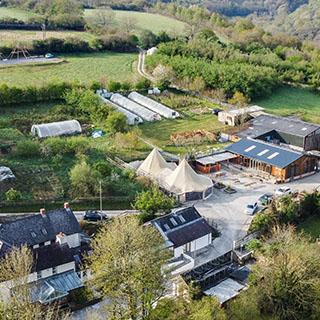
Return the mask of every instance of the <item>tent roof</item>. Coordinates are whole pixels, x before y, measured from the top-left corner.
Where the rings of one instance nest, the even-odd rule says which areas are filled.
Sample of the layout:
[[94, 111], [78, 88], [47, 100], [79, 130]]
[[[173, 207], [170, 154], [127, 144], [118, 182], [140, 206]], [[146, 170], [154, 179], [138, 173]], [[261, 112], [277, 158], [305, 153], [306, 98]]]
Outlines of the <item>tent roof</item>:
[[153, 178], [157, 179], [162, 171], [166, 169], [168, 169], [172, 171], [175, 167], [175, 165], [170, 163], [167, 163], [158, 150], [158, 149], [154, 148], [150, 154], [148, 156], [143, 162], [138, 169], [137, 172], [141, 174], [145, 174], [150, 176]]
[[213, 186], [212, 180], [209, 178], [198, 174], [193, 170], [184, 158], [175, 170], [164, 177], [163, 178], [165, 184], [169, 191], [180, 194], [180, 193], [195, 192], [202, 192], [208, 188]]

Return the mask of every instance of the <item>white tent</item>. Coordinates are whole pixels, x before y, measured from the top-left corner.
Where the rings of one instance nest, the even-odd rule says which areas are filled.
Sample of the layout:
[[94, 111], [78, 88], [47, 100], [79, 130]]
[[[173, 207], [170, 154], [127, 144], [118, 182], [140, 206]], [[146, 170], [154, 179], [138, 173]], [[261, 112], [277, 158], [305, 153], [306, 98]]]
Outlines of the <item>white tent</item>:
[[184, 158], [175, 170], [171, 172], [167, 170], [162, 172], [160, 176], [161, 183], [165, 189], [171, 193], [177, 195], [181, 201], [187, 201], [194, 200], [203, 199], [207, 197], [212, 194], [213, 190], [213, 183], [211, 179], [202, 175], [197, 174], [190, 166]]
[[127, 121], [126, 121], [128, 125], [136, 125], [143, 122], [143, 120], [138, 116], [127, 110], [112, 102], [108, 100], [101, 96], [100, 97], [103, 102], [111, 106], [118, 111], [122, 113], [127, 117]]
[[130, 111], [139, 116], [144, 120], [146, 121], [150, 121], [161, 120], [161, 116], [157, 113], [153, 112], [129, 99], [119, 94], [113, 94], [111, 97], [111, 101]]
[[37, 135], [41, 138], [50, 137], [54, 136], [67, 135], [81, 133], [82, 129], [80, 123], [76, 120], [68, 120], [66, 121], [56, 122], [44, 124], [37, 124], [32, 126], [31, 131], [33, 135]]
[[137, 174], [141, 175], [145, 175], [157, 181], [160, 174], [163, 170], [168, 169], [172, 171], [177, 166], [173, 163], [167, 163], [158, 150], [158, 149], [154, 148], [150, 154], [148, 156], [142, 163], [138, 169]]
[[162, 104], [155, 101], [134, 91], [129, 94], [128, 98], [155, 112], [168, 119], [179, 117], [179, 113], [172, 109], [167, 107]]

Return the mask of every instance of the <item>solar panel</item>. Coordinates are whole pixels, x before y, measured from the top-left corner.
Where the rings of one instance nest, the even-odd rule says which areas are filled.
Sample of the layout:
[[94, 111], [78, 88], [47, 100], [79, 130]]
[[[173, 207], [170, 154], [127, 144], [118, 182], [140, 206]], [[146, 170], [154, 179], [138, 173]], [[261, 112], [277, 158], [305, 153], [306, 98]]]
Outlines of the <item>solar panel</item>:
[[266, 158], [271, 159], [272, 159], [278, 155], [279, 155], [279, 152], [275, 152]]

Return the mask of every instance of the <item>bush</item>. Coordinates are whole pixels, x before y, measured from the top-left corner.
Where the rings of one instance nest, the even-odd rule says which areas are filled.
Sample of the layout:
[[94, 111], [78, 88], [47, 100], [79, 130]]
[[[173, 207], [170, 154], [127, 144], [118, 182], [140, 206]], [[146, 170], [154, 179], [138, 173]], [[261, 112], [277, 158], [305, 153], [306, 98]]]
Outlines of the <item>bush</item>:
[[137, 90], [146, 90], [150, 89], [152, 84], [150, 80], [146, 79], [140, 79], [136, 84], [135, 86]]
[[25, 140], [18, 143], [17, 146], [16, 152], [18, 156], [23, 157], [30, 157], [39, 156], [40, 154], [40, 144], [37, 142], [30, 140]]
[[256, 239], [252, 239], [246, 246], [246, 249], [249, 251], [254, 251], [258, 249], [262, 246], [262, 242], [260, 240]]
[[17, 190], [15, 190], [12, 188], [6, 192], [6, 200], [9, 201], [13, 201], [20, 200], [21, 198], [21, 192]]
[[155, 217], [155, 215], [154, 214], [150, 214], [146, 212], [143, 212], [138, 215], [138, 219], [141, 224], [143, 224], [154, 219]]
[[100, 175], [105, 178], [111, 175], [112, 168], [110, 166], [108, 162], [104, 161], [99, 161], [101, 162], [96, 162], [93, 167], [95, 171], [99, 172]]
[[94, 294], [92, 292], [89, 288], [85, 287], [84, 287], [71, 292], [70, 293], [70, 300], [75, 303], [78, 304], [82, 304], [95, 298]]

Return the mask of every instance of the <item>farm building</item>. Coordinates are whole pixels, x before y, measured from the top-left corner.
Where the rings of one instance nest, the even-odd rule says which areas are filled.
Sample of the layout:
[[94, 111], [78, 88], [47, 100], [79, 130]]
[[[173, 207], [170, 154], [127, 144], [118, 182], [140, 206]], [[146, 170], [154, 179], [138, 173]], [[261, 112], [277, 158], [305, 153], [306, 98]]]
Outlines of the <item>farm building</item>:
[[135, 114], [139, 116], [144, 120], [146, 121], [150, 121], [161, 120], [161, 116], [157, 113], [153, 112], [137, 103], [119, 94], [113, 94], [111, 97], [111, 101], [117, 104]]
[[316, 150], [320, 150], [320, 125], [309, 123], [294, 119], [283, 117], [267, 114], [263, 114], [251, 120], [248, 128], [234, 135], [239, 139], [248, 137], [275, 143], [280, 145], [283, 144], [302, 149], [305, 151]]
[[128, 97], [130, 99], [153, 111], [168, 119], [179, 117], [179, 113], [172, 109], [167, 107], [162, 104], [155, 101], [136, 92], [131, 92]]
[[138, 116], [127, 110], [112, 102], [108, 100], [101, 96], [100, 97], [103, 102], [109, 105], [126, 116], [127, 120], [128, 121], [126, 121], [128, 125], [136, 125], [143, 122], [143, 120]]
[[56, 122], [44, 124], [37, 124], [32, 126], [31, 131], [35, 136], [37, 135], [41, 138], [42, 138], [65, 135], [70, 135], [79, 133], [83, 132], [80, 124], [77, 120], [68, 120], [66, 121]]
[[218, 114], [218, 119], [220, 122], [224, 122], [226, 125], [233, 126], [239, 125], [246, 121], [250, 118], [254, 117], [260, 114], [265, 111], [265, 109], [259, 106], [248, 106], [248, 107], [236, 109], [220, 111]]
[[204, 199], [208, 198], [213, 192], [213, 184], [212, 180], [208, 177], [198, 174], [193, 170], [184, 158], [180, 163], [175, 170], [164, 170], [160, 175], [160, 184], [168, 193], [172, 195], [178, 199], [182, 202]]
[[211, 155], [197, 158], [195, 162], [196, 162], [196, 170], [205, 173], [210, 173], [218, 171], [222, 170], [221, 169], [221, 163], [226, 163], [227, 167], [229, 165], [229, 161], [233, 159], [236, 159], [238, 157], [234, 154], [229, 152], [220, 152]]
[[314, 173], [317, 169], [319, 157], [311, 154], [296, 151], [286, 148], [277, 146], [273, 144], [253, 139], [244, 138], [227, 147], [226, 150], [236, 155], [235, 163], [239, 164], [259, 172], [265, 175], [271, 176], [282, 182], [290, 181], [292, 179], [296, 179]]
[[213, 191], [213, 184], [210, 178], [197, 174], [190, 166], [186, 160], [182, 160], [178, 166], [174, 164], [167, 163], [158, 150], [154, 149], [144, 161], [137, 170], [137, 174], [149, 177], [159, 184], [159, 186], [171, 195], [178, 199], [182, 202], [194, 200], [204, 199], [211, 195]]
[[175, 163], [169, 163], [163, 158], [158, 150], [159, 149], [154, 148], [150, 154], [148, 156], [143, 162], [138, 169], [137, 172], [138, 175], [142, 175], [150, 177], [152, 179], [157, 180], [161, 172], [166, 169], [173, 170], [177, 167]]

